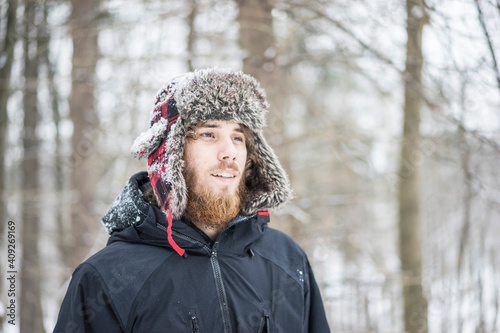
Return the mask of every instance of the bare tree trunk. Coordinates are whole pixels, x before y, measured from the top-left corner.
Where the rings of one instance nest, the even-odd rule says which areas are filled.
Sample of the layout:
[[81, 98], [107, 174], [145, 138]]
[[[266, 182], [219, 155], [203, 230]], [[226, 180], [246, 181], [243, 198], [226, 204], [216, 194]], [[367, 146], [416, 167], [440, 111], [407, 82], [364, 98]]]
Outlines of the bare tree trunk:
[[[274, 0], [237, 0], [239, 11], [238, 22], [240, 26], [239, 45], [246, 55], [243, 61], [243, 71], [255, 77], [266, 91], [270, 106], [270, 110], [267, 120], [268, 124], [267, 135], [285, 170], [289, 170], [288, 147], [285, 141], [285, 121], [287, 113], [286, 94], [288, 90], [287, 87], [286, 70], [276, 63], [277, 49], [273, 28], [273, 21], [272, 12], [275, 2]], [[283, 215], [273, 221], [274, 226], [285, 231], [293, 237], [297, 239], [300, 234], [298, 223]]]
[[196, 39], [195, 22], [198, 10], [198, 5], [196, 0], [190, 0], [190, 13], [188, 17], [188, 21], [189, 31], [187, 42], [188, 64], [189, 72], [194, 71], [193, 59], [194, 57], [194, 44]]
[[471, 170], [471, 148], [467, 140], [467, 134], [463, 124], [466, 112], [466, 92], [467, 78], [464, 78], [460, 95], [460, 100], [462, 108], [462, 113], [460, 119], [460, 123], [458, 127], [457, 138], [460, 148], [460, 160], [463, 177], [463, 181], [465, 186], [462, 201], [463, 213], [462, 220], [462, 224], [459, 241], [459, 245], [457, 261], [457, 284], [458, 288], [456, 297], [457, 299], [457, 332], [462, 332], [464, 319], [461, 315], [461, 307], [464, 296], [463, 295], [462, 288], [460, 288], [462, 281], [463, 269], [466, 257], [466, 249], [469, 248], [471, 223], [471, 211], [474, 195], [472, 185], [473, 173]]
[[24, 109], [23, 150], [24, 154], [22, 162], [22, 201], [23, 199], [21, 236], [22, 246], [22, 259], [20, 269], [21, 282], [20, 301], [20, 333], [44, 332], [40, 290], [41, 274], [38, 246], [39, 230], [39, 204], [39, 160], [38, 155], [39, 145], [36, 133], [39, 116], [37, 99], [39, 58], [38, 53], [38, 28], [35, 17], [40, 8], [36, 0], [26, 0], [24, 13], [25, 27], [24, 57], [25, 63], [25, 84], [23, 101]]
[[403, 280], [404, 322], [405, 332], [416, 332], [423, 333], [427, 332], [427, 301], [422, 289], [422, 243], [420, 213], [420, 160], [422, 156], [419, 146], [421, 137], [419, 132], [421, 103], [422, 103], [421, 75], [423, 61], [421, 43], [423, 27], [428, 20], [425, 7], [422, 0], [407, 0], [407, 52], [406, 67], [404, 75], [405, 81], [404, 126], [399, 171], [400, 180], [399, 185], [399, 245], [401, 265]]
[[49, 55], [49, 48], [50, 36], [46, 28], [47, 24], [48, 6], [44, 6], [45, 15], [43, 24], [44, 28], [40, 30], [44, 34], [39, 38], [41, 42], [40, 49], [40, 62], [45, 64], [47, 69], [48, 88], [50, 100], [50, 104], [52, 109], [52, 119], [55, 129], [55, 136], [54, 140], [55, 146], [55, 151], [53, 165], [53, 173], [55, 181], [56, 203], [55, 202], [56, 209], [57, 243], [64, 268], [70, 268], [71, 264], [69, 260], [70, 258], [70, 251], [67, 239], [66, 230], [68, 229], [64, 224], [64, 211], [65, 207], [64, 200], [64, 180], [65, 176], [63, 171], [62, 148], [62, 144], [60, 134], [60, 128], [59, 96], [54, 79], [55, 73], [53, 65], [50, 60]]
[[[0, 156], [6, 156], [7, 126], [8, 120], [7, 105], [10, 89], [10, 82], [14, 51], [14, 45], [16, 41], [16, 13], [18, 0], [9, 0], [6, 15], [6, 27], [5, 38], [3, 42], [3, 48], [0, 54], [0, 58], [6, 59], [0, 70]], [[0, 247], [3, 248], [4, 232], [5, 221], [7, 220], [6, 207], [6, 202], [7, 198], [5, 181], [6, 177], [5, 162], [5, 158], [2, 158], [0, 164], [0, 222]], [[4, 266], [0, 267], [0, 290], [3, 291], [4, 275]], [[0, 314], [0, 327], [2, 327], [5, 320], [5, 314]], [[5, 297], [5, 293], [2, 293], [2, 298]]]
[[[500, 311], [500, 286], [497, 284], [495, 284], [494, 291], [494, 308], [493, 310], [494, 316], [491, 321], [492, 323], [492, 327], [496, 329], [499, 325]], [[497, 250], [492, 248], [489, 252], [489, 256], [490, 260], [489, 263], [491, 267], [495, 267], [498, 261], [496, 260], [497, 256]]]
[[274, 63], [274, 56], [270, 54], [271, 50], [275, 49], [275, 41], [273, 27], [272, 9], [274, 8], [274, 0], [237, 0], [239, 8], [239, 13], [238, 20], [240, 28], [239, 44], [243, 51], [247, 52], [243, 66], [244, 72], [256, 77], [262, 82], [265, 88], [272, 88], [269, 84], [273, 81], [273, 77], [272, 73], [277, 69]]
[[96, 184], [96, 148], [98, 137], [98, 118], [94, 108], [95, 70], [98, 57], [97, 32], [98, 0], [72, 0], [71, 22], [73, 43], [72, 72], [72, 91], [70, 99], [70, 115], [74, 125], [72, 141], [73, 152], [71, 159], [70, 183], [73, 194], [71, 212], [72, 238], [71, 265], [75, 268], [87, 255], [92, 246], [99, 222], [95, 220], [94, 207], [94, 192]]
[[40, 62], [47, 66], [47, 75], [50, 104], [52, 108], [52, 120], [56, 131], [54, 141], [55, 147], [53, 173], [54, 172], [56, 199], [56, 219], [57, 243], [64, 268], [71, 268], [70, 257], [70, 249], [67, 240], [68, 238], [66, 234], [67, 228], [64, 224], [63, 212], [65, 208], [64, 197], [64, 178], [62, 154], [62, 145], [59, 125], [61, 118], [59, 111], [59, 96], [54, 79], [55, 74], [53, 65], [50, 60], [49, 55], [49, 48], [50, 36], [46, 28], [47, 24], [48, 6], [44, 6], [44, 28], [39, 30], [44, 34], [39, 38], [41, 42], [40, 49]]
[[[7, 21], [5, 39], [3, 42], [3, 49], [1, 52], [1, 57], [5, 59], [5, 61], [0, 69], [0, 156], [5, 156], [5, 152], [7, 136], [7, 126], [8, 120], [7, 107], [8, 97], [9, 99], [11, 71], [14, 53], [14, 45], [16, 41], [16, 23], [17, 0], [10, 0], [8, 2], [8, 6], [6, 17]], [[5, 190], [5, 165], [2, 161], [0, 164], [0, 189], [1, 193], [0, 210], [0, 220], [5, 221], [6, 208], [5, 201], [6, 197]]]

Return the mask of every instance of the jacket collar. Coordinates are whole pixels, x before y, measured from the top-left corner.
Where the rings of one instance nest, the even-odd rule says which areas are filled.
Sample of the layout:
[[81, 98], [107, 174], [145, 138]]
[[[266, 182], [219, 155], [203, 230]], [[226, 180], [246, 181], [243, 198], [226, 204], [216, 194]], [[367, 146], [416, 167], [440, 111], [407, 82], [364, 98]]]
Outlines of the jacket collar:
[[[176, 244], [181, 248], [186, 251], [187, 255], [209, 255], [214, 248], [219, 252], [223, 252], [232, 253], [238, 255], [253, 254], [251, 250], [251, 245], [262, 236], [270, 219], [266, 211], [248, 216], [242, 215], [237, 216], [229, 225], [218, 237], [214, 243], [210, 241], [200, 233], [201, 231], [185, 222], [180, 220], [173, 220], [172, 227], [172, 236]], [[136, 224], [121, 231], [113, 233], [108, 242], [108, 245], [117, 241], [121, 241], [146, 244], [168, 248], [172, 248], [167, 238], [167, 232], [168, 224], [166, 216], [158, 207], [150, 205], [147, 216], [142, 223]]]

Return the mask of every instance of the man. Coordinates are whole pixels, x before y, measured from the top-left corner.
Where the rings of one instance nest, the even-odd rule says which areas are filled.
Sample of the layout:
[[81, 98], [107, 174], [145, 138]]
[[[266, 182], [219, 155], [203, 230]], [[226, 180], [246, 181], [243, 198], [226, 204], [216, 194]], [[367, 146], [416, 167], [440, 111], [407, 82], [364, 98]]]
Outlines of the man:
[[262, 135], [267, 105], [265, 94], [255, 79], [240, 72], [217, 69], [208, 69], [182, 75], [158, 92], [149, 130], [137, 138], [132, 148], [136, 157], [148, 157], [148, 171], [133, 175], [102, 221], [111, 235], [106, 247], [78, 267], [75, 271], [61, 308], [55, 332], [329, 332], [321, 297], [305, 253], [287, 236], [268, 227], [269, 218], [268, 209], [279, 207], [292, 198], [288, 177]]

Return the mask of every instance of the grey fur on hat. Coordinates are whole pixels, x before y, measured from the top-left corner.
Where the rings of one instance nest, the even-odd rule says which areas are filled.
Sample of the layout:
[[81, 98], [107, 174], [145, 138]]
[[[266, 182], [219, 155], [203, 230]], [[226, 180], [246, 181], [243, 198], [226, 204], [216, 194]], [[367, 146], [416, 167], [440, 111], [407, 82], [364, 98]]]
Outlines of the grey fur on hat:
[[[251, 198], [241, 213], [249, 215], [261, 210], [277, 208], [289, 201], [293, 197], [288, 176], [280, 164], [276, 155], [265, 139], [263, 133], [268, 105], [264, 91], [254, 78], [239, 71], [235, 72], [227, 69], [207, 69], [185, 74], [175, 79], [167, 86], [161, 89], [157, 95], [156, 104], [151, 116], [151, 128], [137, 138], [132, 147], [133, 154], [139, 158], [149, 156], [148, 172], [151, 179], [153, 174], [160, 175], [162, 187], [168, 194], [168, 198], [163, 197], [157, 187], [153, 186], [160, 202], [167, 202], [163, 208], [170, 209], [173, 217], [177, 219], [182, 216], [187, 205], [188, 192], [183, 175], [185, 138], [187, 128], [210, 120], [234, 121], [250, 129], [254, 137], [256, 152], [260, 163], [259, 188], [249, 189]], [[160, 149], [164, 144], [164, 155], [162, 160], [152, 161], [151, 156]]]

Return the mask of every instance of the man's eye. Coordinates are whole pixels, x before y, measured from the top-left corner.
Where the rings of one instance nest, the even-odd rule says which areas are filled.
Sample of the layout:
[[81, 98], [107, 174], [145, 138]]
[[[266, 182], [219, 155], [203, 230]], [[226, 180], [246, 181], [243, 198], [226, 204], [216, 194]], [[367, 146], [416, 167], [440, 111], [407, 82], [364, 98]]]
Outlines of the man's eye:
[[214, 137], [213, 133], [209, 132], [203, 132], [205, 133], [200, 133], [199, 136], [204, 137], [205, 137], [209, 138]]
[[244, 138], [240, 136], [236, 136], [235, 138], [234, 136], [234, 140], [242, 142], [244, 142]]

